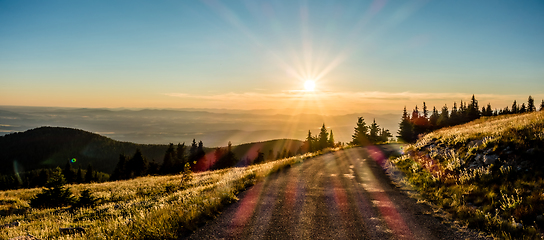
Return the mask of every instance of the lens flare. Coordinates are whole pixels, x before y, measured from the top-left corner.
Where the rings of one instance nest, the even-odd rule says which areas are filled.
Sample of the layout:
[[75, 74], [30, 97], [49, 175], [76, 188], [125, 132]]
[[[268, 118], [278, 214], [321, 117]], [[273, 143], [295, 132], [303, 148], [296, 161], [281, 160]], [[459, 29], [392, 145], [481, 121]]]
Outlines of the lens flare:
[[75, 163], [76, 162], [76, 158], [72, 158], [71, 161], [73, 163]]

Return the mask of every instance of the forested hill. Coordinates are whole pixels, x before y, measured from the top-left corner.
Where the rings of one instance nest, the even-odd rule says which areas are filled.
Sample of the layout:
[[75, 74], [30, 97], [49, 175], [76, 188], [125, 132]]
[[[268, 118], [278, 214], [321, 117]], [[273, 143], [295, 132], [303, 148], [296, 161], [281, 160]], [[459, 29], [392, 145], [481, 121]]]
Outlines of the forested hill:
[[[131, 157], [139, 147], [144, 157], [149, 161], [155, 160], [158, 164], [162, 163], [168, 145], [146, 144], [137, 144], [129, 142], [121, 142], [93, 133], [77, 129], [61, 127], [41, 127], [23, 132], [12, 133], [4, 136], [0, 136], [0, 174], [12, 174], [16, 171], [21, 172], [44, 168], [63, 167], [75, 157], [76, 162], [70, 163], [74, 169], [80, 168], [84, 169], [90, 164], [98, 171], [112, 173], [119, 160], [119, 155], [124, 154]], [[303, 141], [287, 139], [281, 139], [262, 142], [249, 143], [233, 146], [233, 152], [238, 159], [243, 158], [255, 159], [258, 150], [264, 154], [266, 159], [277, 158], [279, 153], [280, 156], [295, 154], [301, 145]], [[204, 152], [212, 152], [215, 148], [205, 148]], [[188, 147], [192, 143], [185, 143]]]
[[62, 167], [68, 162], [75, 158], [75, 162], [71, 163], [73, 168], [86, 168], [88, 164], [92, 164], [95, 170], [111, 173], [115, 167], [119, 159], [119, 154], [133, 155], [138, 147], [146, 158], [161, 161], [168, 146], [166, 145], [151, 145], [117, 141], [100, 135], [82, 130], [62, 127], [41, 127], [23, 132], [13, 133], [0, 137], [0, 173], [5, 174], [13, 174], [15, 166], [19, 172], [42, 168], [52, 168], [58, 166]]

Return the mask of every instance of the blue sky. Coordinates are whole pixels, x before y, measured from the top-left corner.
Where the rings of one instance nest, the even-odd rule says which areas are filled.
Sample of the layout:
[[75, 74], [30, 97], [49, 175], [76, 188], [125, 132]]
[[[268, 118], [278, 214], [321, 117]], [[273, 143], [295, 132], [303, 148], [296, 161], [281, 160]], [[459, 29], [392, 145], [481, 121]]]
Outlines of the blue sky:
[[[0, 1], [0, 105], [17, 105], [79, 107], [188, 108], [279, 109], [292, 106], [317, 110], [332, 109], [354, 112], [382, 109], [399, 111], [405, 106], [426, 101], [439, 106], [453, 101], [468, 100], [473, 93], [483, 102], [502, 108], [514, 100], [523, 101], [532, 94], [538, 103], [544, 95], [544, 2], [540, 1]], [[316, 80], [316, 91], [309, 93], [301, 90], [306, 79]]]

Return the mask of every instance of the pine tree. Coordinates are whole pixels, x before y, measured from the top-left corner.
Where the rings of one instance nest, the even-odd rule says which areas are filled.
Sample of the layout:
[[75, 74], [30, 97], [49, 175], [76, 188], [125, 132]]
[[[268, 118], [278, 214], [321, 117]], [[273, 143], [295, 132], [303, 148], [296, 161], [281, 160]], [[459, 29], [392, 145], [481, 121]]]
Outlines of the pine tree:
[[411, 120], [412, 122], [416, 122], [419, 118], [420, 117], [419, 114], [418, 106], [416, 105], [414, 110], [413, 111], [411, 116]]
[[368, 127], [367, 127], [363, 117], [359, 117], [356, 125], [354, 134], [352, 136], [352, 143], [355, 145], [364, 145], [368, 144]]
[[144, 176], [147, 172], [148, 164], [146, 159], [143, 156], [139, 148], [137, 148], [135, 153], [132, 158], [128, 161], [128, 166], [131, 171], [131, 175], [135, 176], [133, 177]]
[[76, 174], [76, 183], [83, 183], [84, 181], [83, 172], [82, 174], [81, 168], [78, 168], [78, 170]]
[[401, 140], [407, 142], [411, 142], [415, 140], [415, 138], [413, 132], [413, 126], [411, 122], [405, 107], [404, 106], [403, 114], [401, 120], [399, 124], [399, 131], [396, 133], [400, 134], [397, 137]]
[[369, 132], [369, 136], [368, 138], [370, 142], [374, 144], [379, 142], [379, 135], [380, 129], [374, 118], [373, 122], [370, 127]]
[[388, 138], [393, 136], [392, 135], [389, 131], [389, 130], [382, 128], [379, 136], [379, 142], [386, 142], [390, 139]]
[[118, 163], [117, 164], [110, 178], [112, 180], [117, 180], [126, 179], [126, 166], [127, 158], [124, 154], [120, 154]]
[[86, 189], [81, 192], [81, 196], [79, 198], [75, 203], [75, 207], [91, 207], [95, 206], [98, 200], [98, 199], [91, 195], [90, 189]]
[[536, 111], [536, 108], [534, 102], [534, 100], [531, 95], [530, 97], [529, 95], [528, 99], [527, 110], [528, 112], [532, 112]]
[[542, 100], [539, 111], [543, 111], [544, 109], [544, 100]]
[[87, 170], [85, 176], [85, 182], [89, 183], [93, 181], [93, 175], [94, 171], [92, 166], [91, 165], [90, 163], [87, 168]]
[[63, 169], [62, 173], [64, 176], [65, 180], [69, 183], [70, 183], [74, 182], [75, 178], [75, 174], [70, 163], [71, 162], [67, 162], [64, 169]]
[[55, 207], [71, 205], [74, 201], [74, 198], [71, 193], [70, 189], [65, 187], [66, 181], [62, 173], [61, 169], [57, 167], [51, 174], [49, 179], [45, 185], [46, 188], [40, 193], [30, 200], [30, 205], [35, 208], [40, 207]]
[[426, 119], [428, 119], [428, 110], [425, 102], [423, 102], [423, 110], [422, 108], [423, 112], [423, 117]]
[[315, 150], [314, 141], [315, 141], [312, 135], [310, 130], [309, 129], [308, 134], [306, 140], [304, 144], [305, 144], [307, 148], [307, 152], [314, 152]]
[[327, 147], [328, 145], [328, 133], [326, 128], [324, 124], [324, 122], [320, 131], [318, 139], [319, 150], [321, 150]]
[[528, 110], [527, 109], [525, 105], [525, 103], [522, 103], [522, 104], [519, 110], [519, 113], [524, 113]]
[[480, 116], [479, 108], [478, 105], [478, 101], [476, 100], [474, 94], [471, 99], [471, 102], [469, 106], [468, 105], [467, 113], [468, 121], [471, 121], [479, 118]]
[[335, 142], [332, 129], [331, 128], [329, 136], [328, 145], [330, 147], [335, 147]]
[[514, 114], [515, 114], [519, 113], [518, 106], [516, 101], [515, 99], [512, 105], [511, 110], [510, 112]]
[[166, 151], [164, 156], [162, 165], [160, 169], [161, 174], [169, 174], [174, 172], [174, 160], [175, 152], [173, 143], [170, 143]]
[[461, 123], [462, 121], [462, 119], [461, 114], [459, 109], [459, 112], [456, 103], [455, 101], [452, 108], [452, 109], [450, 113], [449, 120], [450, 125], [456, 125]]
[[449, 116], [448, 109], [447, 105], [444, 105], [444, 107], [442, 109], [439, 117], [437, 123], [439, 127], [439, 128], [446, 127], [450, 125], [450, 121]]
[[194, 138], [191, 145], [191, 146], [189, 150], [189, 156], [188, 161], [191, 166], [195, 165], [197, 160], [198, 160], [197, 153], [198, 146]]
[[436, 107], [433, 106], [433, 110], [431, 116], [429, 118], [429, 122], [431, 126], [432, 131], [433, 130], [437, 128], [437, 123], [439, 116], [439, 114], [437, 110], [436, 111]]
[[255, 164], [256, 164], [264, 162], [265, 158], [264, 157], [264, 152], [263, 154], [259, 148], [257, 151], [257, 155], [253, 162]]
[[493, 111], [491, 107], [490, 103], [488, 103], [486, 109], [485, 114], [486, 112], [486, 116], [491, 116], [495, 115], [493, 113]]
[[174, 162], [174, 166], [175, 172], [179, 172], [184, 170], [183, 169], [186, 163], [188, 162], [186, 157], [185, 154], [186, 148], [185, 143], [179, 144], [178, 142], [178, 145], [176, 149], [176, 161]]

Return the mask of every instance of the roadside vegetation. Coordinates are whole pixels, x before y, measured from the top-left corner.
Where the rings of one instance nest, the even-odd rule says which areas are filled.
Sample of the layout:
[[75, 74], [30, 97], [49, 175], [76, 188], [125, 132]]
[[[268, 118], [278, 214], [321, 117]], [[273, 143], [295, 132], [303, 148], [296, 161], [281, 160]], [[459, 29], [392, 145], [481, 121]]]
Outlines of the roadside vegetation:
[[[244, 167], [240, 167], [194, 173], [187, 169], [184, 173], [171, 176], [150, 176], [112, 182], [82, 184], [58, 185], [59, 179], [49, 184], [47, 189], [34, 188], [4, 191], [0, 192], [0, 208], [3, 224], [18, 222], [18, 226], [1, 229], [0, 240], [30, 234], [40, 239], [176, 239], [189, 233], [205, 221], [212, 218], [220, 212], [223, 207], [237, 199], [236, 195], [262, 178], [281, 169], [301, 162], [308, 158], [331, 151], [328, 147], [321, 151]], [[32, 208], [33, 203], [39, 203], [40, 196], [50, 194], [56, 188], [60, 188], [67, 206], [49, 207], [48, 202]], [[58, 228], [82, 227], [85, 231], [72, 234], [61, 234]], [[61, 169], [57, 169], [57, 176], [62, 176]], [[74, 196], [67, 196], [66, 190], [70, 191]]]
[[406, 174], [406, 178], [421, 194], [426, 199], [451, 214], [454, 218], [462, 221], [469, 227], [482, 230], [497, 238], [510, 239], [540, 239], [544, 228], [544, 111], [519, 114], [484, 117], [465, 124], [438, 130], [422, 136], [416, 143], [405, 147], [403, 156], [393, 159], [393, 163]]

